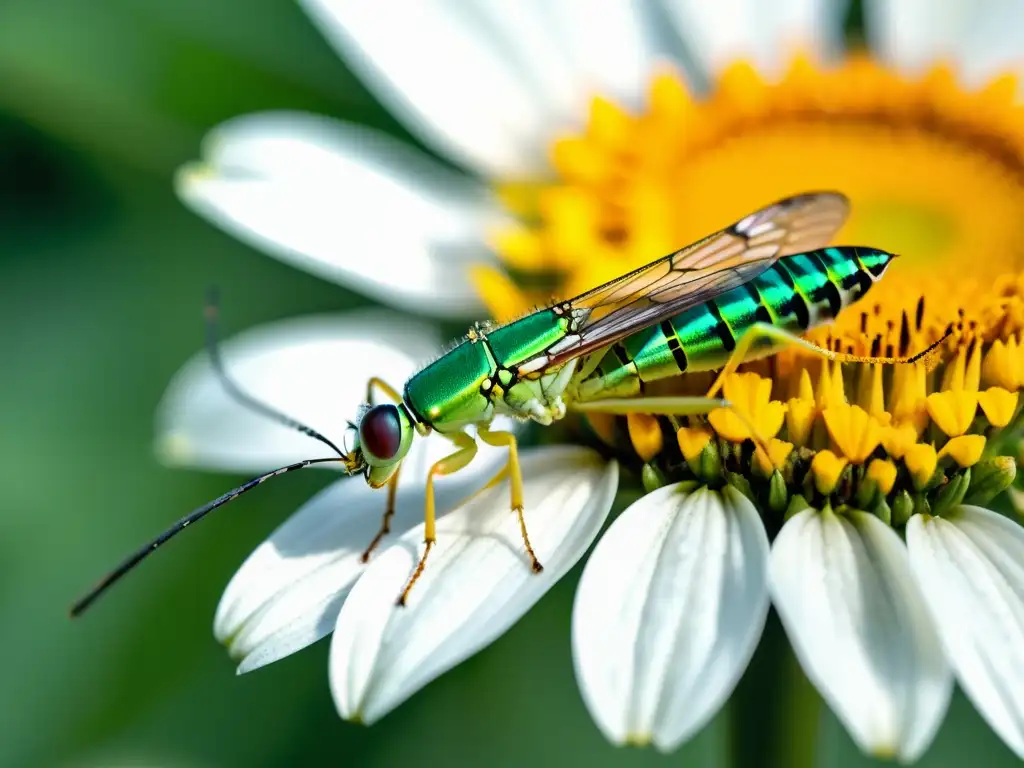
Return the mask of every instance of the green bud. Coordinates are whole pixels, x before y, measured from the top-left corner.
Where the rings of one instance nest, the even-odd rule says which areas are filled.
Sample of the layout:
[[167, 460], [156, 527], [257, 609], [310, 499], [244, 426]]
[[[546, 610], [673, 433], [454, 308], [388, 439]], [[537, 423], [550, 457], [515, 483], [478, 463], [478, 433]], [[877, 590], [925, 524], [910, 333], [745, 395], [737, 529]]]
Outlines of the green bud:
[[712, 438], [705, 446], [698, 455], [687, 461], [688, 465], [693, 473], [700, 479], [709, 484], [716, 484], [722, 481], [722, 462], [716, 441]]
[[933, 515], [940, 515], [961, 503], [969, 487], [971, 475], [971, 470], [968, 468], [954, 476], [943, 486], [937, 492], [931, 506]]
[[872, 513], [887, 525], [892, 525], [892, 512], [888, 504], [884, 498], [881, 498], [871, 511]]
[[1005, 490], [1013, 483], [1016, 473], [1016, 463], [1012, 456], [996, 456], [979, 461], [973, 468], [969, 487], [964, 499], [965, 503], [983, 505]]
[[896, 527], [904, 526], [910, 518], [914, 510], [914, 503], [909, 493], [905, 490], [901, 490], [895, 497], [891, 509], [891, 515], [892, 525]]
[[746, 496], [757, 507], [757, 500], [750, 484], [746, 477], [737, 473], [729, 472], [726, 475], [726, 479], [729, 485], [731, 485]]
[[642, 469], [641, 478], [643, 486], [646, 492], [649, 493], [665, 485], [665, 478], [659, 469], [653, 463], [645, 463]]
[[769, 484], [768, 505], [771, 511], [777, 513], [782, 512], [786, 507], [789, 501], [789, 492], [785, 480], [777, 469], [772, 475]]
[[870, 509], [873, 501], [878, 494], [878, 485], [874, 480], [870, 479], [865, 476], [860, 481], [854, 499], [855, 505], [858, 509], [865, 510]]
[[918, 493], [913, 498], [913, 514], [917, 514], [932, 515], [932, 508], [927, 496], [923, 493]]

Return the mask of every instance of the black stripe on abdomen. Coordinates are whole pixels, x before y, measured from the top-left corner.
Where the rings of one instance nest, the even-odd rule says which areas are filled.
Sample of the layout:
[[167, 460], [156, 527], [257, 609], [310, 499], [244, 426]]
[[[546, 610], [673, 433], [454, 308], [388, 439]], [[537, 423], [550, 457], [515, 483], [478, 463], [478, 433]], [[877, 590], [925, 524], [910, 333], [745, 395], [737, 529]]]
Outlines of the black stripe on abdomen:
[[759, 323], [772, 324], [772, 319], [771, 314], [764, 302], [760, 292], [756, 285], [752, 282], [748, 282], [744, 286], [748, 294], [757, 307], [755, 311], [754, 320]]
[[794, 279], [783, 263], [778, 263], [772, 267], [791, 290], [792, 296], [779, 306], [779, 313], [784, 316], [795, 315], [799, 329], [807, 330], [810, 324], [810, 315], [808, 306], [796, 286]]
[[817, 304], [827, 300], [830, 318], [836, 318], [842, 308], [842, 297], [838, 288], [831, 279], [827, 267], [816, 251], [806, 254], [807, 258], [813, 261], [820, 269], [825, 281], [823, 285], [812, 291], [809, 297], [813, 303]]
[[681, 372], [685, 372], [687, 368], [688, 362], [686, 354], [681, 345], [675, 328], [670, 319], [662, 322], [660, 328], [665, 338], [669, 349], [672, 354], [676, 364]]
[[714, 299], [706, 301], [706, 306], [716, 322], [715, 327], [715, 331], [719, 338], [724, 348], [727, 352], [731, 352], [735, 349], [736, 341], [730, 328], [723, 318], [719, 307]]

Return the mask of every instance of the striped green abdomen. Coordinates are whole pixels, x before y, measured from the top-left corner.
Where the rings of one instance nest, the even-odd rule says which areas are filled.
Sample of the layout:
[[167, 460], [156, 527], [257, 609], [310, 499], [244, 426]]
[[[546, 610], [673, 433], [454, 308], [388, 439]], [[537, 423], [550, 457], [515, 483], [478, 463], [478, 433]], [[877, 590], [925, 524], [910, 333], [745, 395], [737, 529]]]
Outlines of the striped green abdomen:
[[[715, 370], [727, 362], [739, 339], [756, 323], [766, 323], [796, 335], [834, 319], [840, 310], [862, 297], [876, 279], [880, 277], [893, 257], [886, 252], [871, 248], [835, 247], [784, 257], [759, 276], [745, 284], [628, 338], [610, 348], [596, 370], [581, 387], [583, 397], [636, 394], [642, 382], [678, 376], [682, 373]], [[762, 341], [748, 359], [776, 351], [767, 343]]]

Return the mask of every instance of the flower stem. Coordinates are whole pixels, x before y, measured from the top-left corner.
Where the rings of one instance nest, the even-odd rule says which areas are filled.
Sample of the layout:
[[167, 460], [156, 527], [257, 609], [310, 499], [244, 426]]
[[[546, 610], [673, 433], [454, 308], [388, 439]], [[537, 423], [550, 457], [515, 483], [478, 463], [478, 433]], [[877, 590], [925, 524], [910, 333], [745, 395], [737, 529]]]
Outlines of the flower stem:
[[748, 669], [733, 695], [729, 705], [731, 765], [745, 768], [811, 768], [815, 763], [816, 744], [819, 727], [821, 700], [801, 669], [776, 614], [773, 609], [769, 615], [761, 641]]

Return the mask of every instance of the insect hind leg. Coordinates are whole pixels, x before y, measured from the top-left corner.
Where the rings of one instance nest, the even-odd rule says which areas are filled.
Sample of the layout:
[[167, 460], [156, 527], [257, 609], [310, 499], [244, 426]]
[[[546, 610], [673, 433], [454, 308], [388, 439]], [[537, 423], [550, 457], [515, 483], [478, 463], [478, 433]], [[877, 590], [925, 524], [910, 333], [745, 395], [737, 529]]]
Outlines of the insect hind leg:
[[779, 346], [792, 343], [802, 347], [828, 360], [835, 360], [843, 356], [832, 351], [818, 346], [808, 341], [770, 324], [758, 322], [754, 324], [743, 333], [726, 363], [721, 370], [706, 395], [708, 398], [715, 397], [722, 387], [726, 377], [731, 374], [736, 372], [737, 368], [746, 361], [753, 345], [760, 340], [766, 340], [774, 343]]
[[921, 352], [909, 357], [865, 356], [832, 351], [770, 324], [758, 322], [754, 324], [743, 333], [731, 354], [729, 359], [719, 373], [714, 383], [707, 393], [707, 398], [715, 397], [722, 387], [726, 376], [735, 372], [740, 365], [747, 361], [747, 357], [753, 345], [759, 340], [774, 342], [776, 346], [794, 344], [822, 358], [842, 363], [883, 364], [912, 364], [923, 361], [930, 370], [938, 348], [952, 333], [952, 328], [948, 329], [944, 335]]

